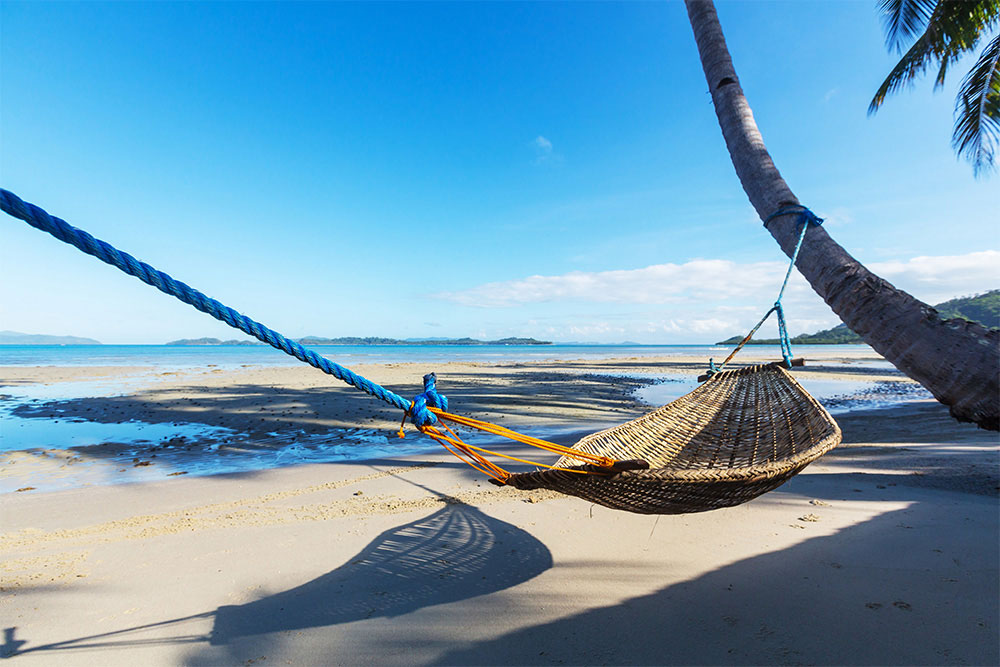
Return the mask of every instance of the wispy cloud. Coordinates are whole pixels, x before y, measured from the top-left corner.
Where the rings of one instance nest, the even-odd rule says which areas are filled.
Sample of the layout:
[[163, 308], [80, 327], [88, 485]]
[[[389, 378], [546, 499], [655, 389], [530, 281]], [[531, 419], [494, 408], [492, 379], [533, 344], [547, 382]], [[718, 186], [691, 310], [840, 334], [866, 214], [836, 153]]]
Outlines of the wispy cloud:
[[877, 274], [901, 288], [928, 302], [935, 303], [960, 295], [970, 294], [1000, 287], [1000, 251], [986, 250], [961, 255], [939, 256], [919, 256], [909, 259], [872, 263], [868, 267]]
[[[435, 298], [477, 309], [502, 309], [502, 321], [522, 329], [504, 335], [534, 335], [543, 329], [555, 340], [621, 340], [666, 341], [717, 340], [747, 331], [764, 313], [775, 297], [788, 264], [781, 262], [742, 263], [718, 259], [697, 259], [678, 264], [659, 264], [636, 269], [595, 272], [574, 272], [558, 275], [537, 275], [436, 294]], [[868, 267], [900, 288], [931, 304], [961, 295], [1000, 287], [1000, 251], [988, 250], [953, 256], [923, 256], [870, 264]], [[835, 325], [840, 321], [797, 273], [793, 274], [784, 298], [792, 334], [811, 332]], [[775, 336], [773, 321], [758, 334], [765, 337]], [[512, 324], [520, 318], [521, 325]]]
[[[697, 259], [681, 264], [659, 264], [637, 269], [590, 272], [576, 271], [560, 275], [537, 275], [515, 280], [489, 283], [467, 289], [436, 294], [436, 298], [463, 305], [487, 308], [508, 307], [525, 304], [561, 301], [577, 301], [607, 303], [661, 304], [681, 302], [732, 300], [757, 297], [777, 288], [786, 266], [783, 262], [740, 263], [717, 259]], [[953, 256], [926, 256], [870, 264], [871, 270], [920, 298], [934, 302], [960, 294], [995, 288], [1000, 282], [1000, 251], [988, 250]], [[804, 281], [798, 278], [799, 287], [805, 287]]]
[[681, 264], [660, 264], [638, 269], [597, 272], [574, 272], [553, 276], [537, 275], [518, 280], [490, 283], [464, 290], [436, 294], [437, 298], [468, 306], [489, 307], [508, 307], [522, 304], [561, 301], [577, 301], [658, 304], [689, 300], [709, 300], [750, 295], [781, 278], [782, 262], [762, 262], [742, 265], [728, 260], [697, 259]]
[[552, 142], [546, 137], [539, 135], [531, 142], [535, 152], [535, 163], [541, 163], [561, 160], [561, 155], [555, 152]]
[[847, 225], [854, 221], [854, 216], [851, 210], [845, 207], [837, 207], [823, 213], [824, 223], [827, 227]]

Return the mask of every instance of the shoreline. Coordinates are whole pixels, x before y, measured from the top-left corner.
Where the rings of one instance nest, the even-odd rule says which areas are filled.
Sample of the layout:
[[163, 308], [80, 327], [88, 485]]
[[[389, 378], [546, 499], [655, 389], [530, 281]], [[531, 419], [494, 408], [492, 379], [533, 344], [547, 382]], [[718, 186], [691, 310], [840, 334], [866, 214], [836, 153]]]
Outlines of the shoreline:
[[[450, 361], [496, 363], [523, 361], [543, 362], [588, 359], [595, 360], [630, 357], [647, 358], [670, 357], [690, 357], [703, 359], [706, 364], [709, 357], [728, 354], [732, 347], [707, 345], [618, 345], [555, 344], [548, 346], [463, 346], [441, 345], [385, 346], [313, 346], [309, 348], [336, 362], [352, 368], [356, 365], [411, 362], [446, 363]], [[280, 366], [299, 366], [299, 360], [267, 345], [247, 346], [102, 345], [98, 346], [14, 346], [0, 347], [4, 354], [4, 367], [69, 366], [144, 366], [197, 368], [211, 364], [221, 368], [231, 368], [247, 365]], [[810, 357], [876, 355], [868, 345], [843, 345], [832, 351], [828, 345], [795, 348]], [[753, 354], [780, 358], [779, 346], [754, 346]]]
[[[220, 474], [318, 462], [376, 459], [431, 450], [438, 446], [407, 427], [411, 438], [398, 439], [401, 412], [307, 366], [242, 366], [230, 369], [211, 364], [195, 368], [84, 366], [0, 367], [0, 409], [7, 424], [7, 452], [0, 452], [0, 467], [5, 473], [0, 492], [50, 490], [109, 483], [141, 483], [172, 476]], [[454, 410], [546, 439], [567, 440], [567, 433], [590, 433], [634, 418], [693, 389], [706, 363], [698, 357], [632, 357], [623, 358], [500, 362], [405, 362], [355, 366], [357, 371], [404, 396], [420, 393], [424, 373], [437, 371], [440, 390], [449, 397]], [[920, 388], [897, 372], [880, 368], [880, 358], [871, 351], [858, 350], [819, 358], [794, 373], [810, 390], [836, 393], [826, 401], [835, 413], [879, 404], [879, 392], [893, 400], [905, 400], [905, 391]], [[496, 440], [475, 434], [473, 443], [496, 448]], [[747, 354], [741, 363], [753, 363], [770, 357]]]
[[[210, 364], [196, 368], [83, 366], [0, 367], [0, 416], [6, 424], [5, 451], [0, 452], [0, 492], [35, 492], [111, 483], [141, 483], [183, 475], [209, 475], [342, 460], [369, 460], [434, 450], [438, 445], [407, 427], [410, 438], [398, 439], [401, 412], [307, 366], [244, 366], [229, 369]], [[508, 426], [532, 436], [572, 444], [578, 436], [633, 419], [693, 389], [706, 363], [701, 358], [672, 356], [566, 360], [485, 362], [410, 362], [356, 366], [357, 371], [404, 396], [420, 393], [423, 373], [437, 371], [440, 391], [450, 398], [453, 411]], [[924, 391], [897, 372], [878, 368], [879, 356], [857, 350], [851, 356], [831, 355], [795, 372], [798, 378], [836, 413], [907, 400], [907, 392]], [[472, 443], [493, 448], [506, 445], [492, 437], [474, 433]], [[748, 353], [743, 364], [761, 360]]]

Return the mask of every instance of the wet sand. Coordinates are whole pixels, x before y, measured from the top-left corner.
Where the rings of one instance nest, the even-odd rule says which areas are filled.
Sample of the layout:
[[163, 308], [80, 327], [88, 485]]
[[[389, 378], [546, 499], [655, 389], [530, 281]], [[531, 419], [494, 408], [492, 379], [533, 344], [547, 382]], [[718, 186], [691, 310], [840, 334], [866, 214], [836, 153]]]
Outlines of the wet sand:
[[[2, 652], [19, 664], [997, 664], [998, 656], [998, 437], [950, 419], [942, 405], [920, 400], [903, 406], [838, 415], [845, 443], [779, 489], [739, 508], [660, 518], [616, 512], [557, 494], [496, 488], [442, 450], [431, 449], [378, 460], [314, 464], [207, 477], [173, 476], [150, 482], [52, 492], [28, 491], [2, 494]], [[30, 406], [36, 415], [153, 422], [192, 422], [240, 430], [265, 442], [276, 431], [364, 427], [392, 435], [399, 427], [399, 414], [309, 368], [200, 369], [173, 376], [150, 376], [150, 369], [2, 369], [2, 384], [79, 381], [125, 374], [141, 378], [123, 395]], [[646, 412], [631, 393], [657, 374], [697, 374], [705, 361], [670, 358], [519, 364], [399, 364], [355, 369], [405, 396], [418, 393], [423, 373], [435, 370], [456, 411], [513, 425], [552, 429], [568, 445], [580, 435]], [[844, 358], [831, 351], [830, 358], [813, 359], [802, 375], [901, 381], [896, 373], [861, 368], [865, 357]], [[2, 467], [7, 476], [32, 457]]]
[[[0, 367], [0, 409], [6, 417], [4, 452], [0, 452], [0, 492], [31, 488], [44, 491], [107, 483], [153, 481], [171, 476], [253, 471], [297, 463], [392, 456], [419, 452], [436, 445], [414, 433], [404, 441], [397, 438], [401, 412], [305, 365], [293, 367], [204, 367], [176, 370], [136, 367]], [[421, 376], [436, 370], [441, 391], [449, 396], [453, 410], [550, 439], [592, 431], [631, 419], [692, 389], [706, 365], [704, 359], [679, 357], [512, 363], [389, 364], [357, 367], [355, 371], [407, 397], [422, 391]], [[796, 375], [809, 387], [848, 393], [825, 401], [831, 410], [843, 410], [924, 390], [895, 371], [880, 367], [872, 352], [832, 350], [827, 358], [815, 358]], [[743, 363], [753, 361], [752, 350], [744, 353]]]

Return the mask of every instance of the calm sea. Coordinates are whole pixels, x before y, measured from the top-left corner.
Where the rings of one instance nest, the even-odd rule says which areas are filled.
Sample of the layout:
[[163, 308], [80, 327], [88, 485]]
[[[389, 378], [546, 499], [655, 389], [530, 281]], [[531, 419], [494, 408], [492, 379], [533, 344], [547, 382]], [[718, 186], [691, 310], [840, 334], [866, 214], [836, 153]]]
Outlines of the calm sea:
[[[480, 362], [520, 362], [575, 359], [591, 360], [618, 357], [683, 356], [723, 359], [731, 348], [719, 346], [679, 345], [557, 345], [496, 346], [414, 345], [371, 346], [312, 346], [314, 351], [341, 365], [375, 363], [473, 361]], [[0, 366], [139, 366], [202, 367], [212, 364], [223, 368], [247, 364], [280, 366], [301, 364], [299, 360], [268, 346], [175, 346], [153, 345], [96, 345], [90, 346], [28, 345], [24, 346], [0, 346]], [[780, 349], [776, 346], [753, 346], [754, 355], [768, 355], [780, 360]], [[807, 356], [811, 349], [828, 355], [831, 350], [831, 346], [796, 346], [795, 354]], [[837, 350], [871, 350], [865, 345], [838, 345]]]

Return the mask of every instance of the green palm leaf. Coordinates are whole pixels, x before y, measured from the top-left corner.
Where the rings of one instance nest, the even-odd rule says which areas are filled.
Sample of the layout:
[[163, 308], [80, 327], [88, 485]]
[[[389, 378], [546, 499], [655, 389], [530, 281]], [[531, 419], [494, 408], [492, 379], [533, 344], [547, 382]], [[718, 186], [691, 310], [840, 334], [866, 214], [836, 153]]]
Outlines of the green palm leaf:
[[986, 48], [976, 63], [963, 80], [956, 104], [956, 122], [952, 144], [959, 154], [967, 158], [973, 165], [974, 173], [978, 175], [993, 168], [996, 147], [1000, 144], [1000, 34]]
[[889, 49], [901, 53], [903, 49], [904, 42], [908, 41], [924, 30], [937, 4], [937, 0], [881, 0], [878, 9], [882, 16], [887, 45]]
[[[935, 80], [935, 88], [942, 86], [950, 65], [959, 60], [964, 53], [974, 49], [983, 34], [991, 30], [1000, 21], [1000, 0], [937, 0], [927, 20], [925, 29], [903, 56], [878, 89], [869, 106], [868, 113], [872, 114], [880, 107], [888, 95], [897, 91], [925, 72], [932, 63], [938, 62], [938, 70]], [[920, 12], [926, 10], [926, 1], [917, 7], [914, 0], [884, 0], [879, 7], [896, 12], [885, 19], [889, 45], [901, 45], [901, 38], [913, 35], [920, 24]]]

